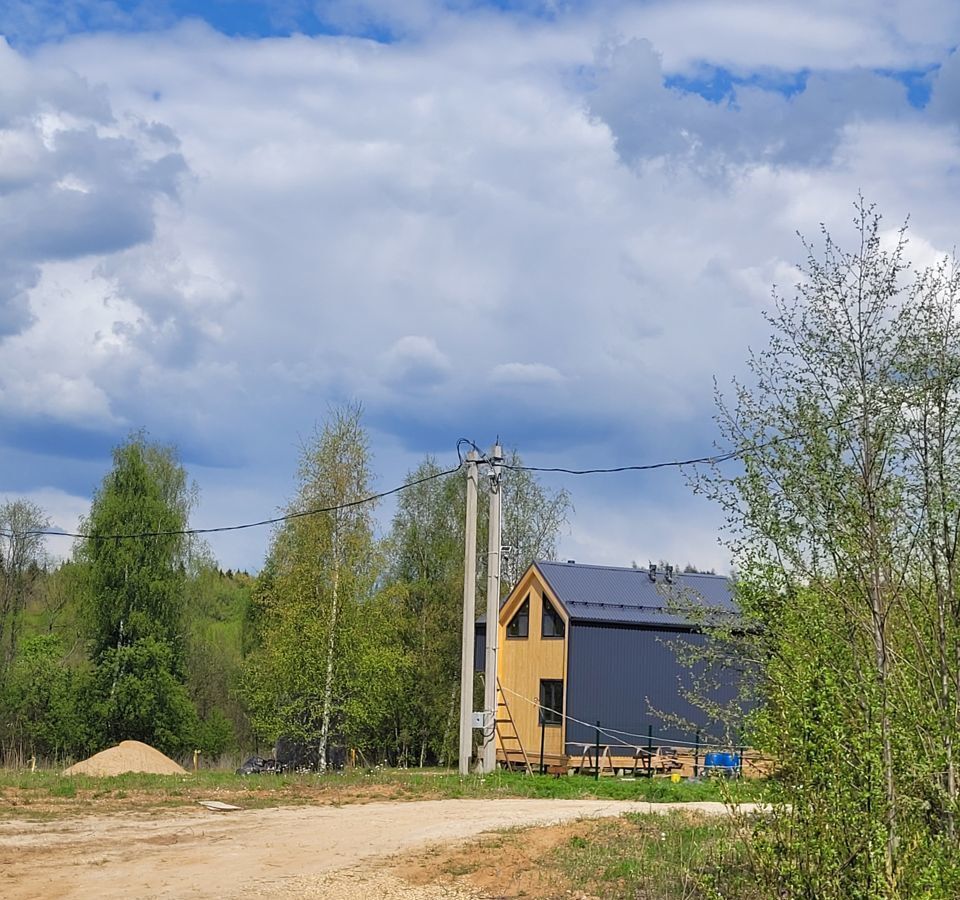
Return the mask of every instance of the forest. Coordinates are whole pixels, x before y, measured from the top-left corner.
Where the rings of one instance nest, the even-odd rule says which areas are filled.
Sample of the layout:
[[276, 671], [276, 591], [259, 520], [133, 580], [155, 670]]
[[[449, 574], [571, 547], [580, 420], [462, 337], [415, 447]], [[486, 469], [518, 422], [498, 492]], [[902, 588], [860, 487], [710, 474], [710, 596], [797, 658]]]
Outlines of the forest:
[[[0, 751], [6, 763], [59, 762], [82, 757], [124, 739], [138, 739], [181, 759], [198, 749], [207, 763], [257, 750], [267, 755], [280, 736], [313, 747], [320, 768], [349, 748], [370, 764], [415, 765], [448, 764], [456, 755], [463, 569], [464, 481], [462, 471], [446, 471], [430, 456], [409, 474], [388, 527], [378, 534], [372, 452], [359, 405], [333, 409], [301, 447], [294, 499], [273, 531], [265, 561], [258, 574], [222, 570], [200, 537], [190, 533], [190, 515], [199, 495], [174, 446], [161, 445], [138, 431], [116, 448], [68, 560], [51, 560], [42, 533], [50, 524], [44, 511], [23, 498], [0, 504]], [[512, 468], [504, 478], [504, 586], [535, 558], [551, 557], [571, 505], [567, 492], [547, 490], [527, 471]], [[480, 552], [478, 577], [483, 591], [486, 554]], [[479, 546], [485, 547], [486, 520], [481, 514]]]

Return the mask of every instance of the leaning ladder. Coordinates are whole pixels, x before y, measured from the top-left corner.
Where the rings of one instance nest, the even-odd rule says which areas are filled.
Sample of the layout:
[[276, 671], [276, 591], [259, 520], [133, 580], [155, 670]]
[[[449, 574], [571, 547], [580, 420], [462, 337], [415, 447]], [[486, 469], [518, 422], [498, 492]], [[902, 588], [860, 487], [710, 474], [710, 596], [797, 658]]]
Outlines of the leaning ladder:
[[517, 756], [522, 757], [524, 770], [529, 774], [533, 773], [532, 767], [524, 748], [498, 677], [497, 682], [497, 706], [495, 718], [495, 733], [503, 753], [505, 767], [510, 770], [520, 767], [520, 761]]

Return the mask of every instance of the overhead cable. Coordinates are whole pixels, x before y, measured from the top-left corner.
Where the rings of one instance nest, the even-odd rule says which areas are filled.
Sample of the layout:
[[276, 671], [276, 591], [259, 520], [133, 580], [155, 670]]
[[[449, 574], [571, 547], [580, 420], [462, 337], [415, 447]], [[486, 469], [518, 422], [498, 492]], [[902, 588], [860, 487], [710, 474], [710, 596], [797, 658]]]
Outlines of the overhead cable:
[[[0, 530], [0, 536], [11, 538], [18, 536], [55, 536], [85, 539], [132, 539], [153, 537], [198, 535], [231, 532], [277, 524], [305, 517], [352, 508], [374, 502], [432, 480], [453, 474], [462, 468], [464, 461], [462, 447], [466, 445], [476, 452], [481, 463], [490, 463], [485, 452], [472, 440], [460, 437], [456, 445], [458, 460], [457, 466], [410, 481], [389, 490], [377, 493], [349, 502], [300, 511], [240, 524], [203, 528], [174, 529], [108, 534], [90, 534], [49, 529], [38, 529], [13, 532]], [[713, 465], [725, 462], [789, 439], [792, 435], [783, 435], [765, 442], [753, 444], [735, 451], [679, 460], [601, 468], [574, 469], [563, 467], [547, 467], [498, 462], [504, 469], [567, 474], [578, 476], [636, 471], [649, 471], [698, 465]]]
[[460, 463], [454, 467], [433, 473], [405, 483], [386, 491], [376, 493], [348, 502], [321, 507], [316, 507], [241, 524], [204, 528], [192, 528], [104, 534], [75, 532], [41, 529], [18, 532], [0, 532], [4, 537], [43, 535], [99, 540], [139, 539], [152, 537], [187, 536], [238, 531], [281, 523], [311, 516], [353, 508], [371, 503], [419, 485], [457, 472], [462, 467]]

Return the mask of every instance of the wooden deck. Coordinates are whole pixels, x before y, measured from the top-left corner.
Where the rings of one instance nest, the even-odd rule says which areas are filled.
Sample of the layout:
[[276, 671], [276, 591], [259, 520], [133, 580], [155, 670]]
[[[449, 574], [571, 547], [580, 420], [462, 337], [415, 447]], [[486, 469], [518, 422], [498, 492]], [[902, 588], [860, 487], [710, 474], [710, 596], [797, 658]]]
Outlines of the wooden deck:
[[[613, 753], [601, 743], [601, 776], [652, 777], [668, 777], [675, 773], [684, 779], [709, 774], [704, 771], [704, 752], [699, 753], [699, 759], [691, 748], [662, 748], [659, 753], [656, 747], [648, 768], [645, 748], [640, 747], [640, 757], [635, 759], [634, 755], [623, 755], [623, 748], [616, 748]], [[567, 773], [596, 774], [595, 749], [592, 744], [587, 752], [570, 755], [553, 753], [544, 753], [543, 766], [550, 774]], [[773, 761], [752, 750], [746, 750], [741, 753], [740, 775], [745, 778], [767, 777], [775, 768]], [[541, 761], [539, 753], [529, 754], [529, 760], [535, 774], [540, 771]], [[504, 765], [507, 759], [502, 749], [498, 749], [497, 756], [499, 764]], [[511, 761], [515, 761], [511, 752]]]

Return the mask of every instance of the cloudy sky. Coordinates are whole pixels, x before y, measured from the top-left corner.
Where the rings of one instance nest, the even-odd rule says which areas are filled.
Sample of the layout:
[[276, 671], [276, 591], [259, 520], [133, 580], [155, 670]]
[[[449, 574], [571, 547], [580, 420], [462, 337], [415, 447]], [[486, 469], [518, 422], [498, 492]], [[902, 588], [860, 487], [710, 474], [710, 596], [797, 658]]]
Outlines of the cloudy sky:
[[[878, 204], [892, 230], [910, 215], [913, 259], [920, 261], [957, 246], [960, 196], [960, 5], [950, 1], [778, 0], [634, 2], [562, 0], [238, 0], [4, 0], [0, 5], [0, 465], [0, 495], [33, 498], [62, 528], [73, 529], [109, 465], [110, 449], [135, 428], [177, 446], [202, 495], [192, 524], [207, 527], [270, 516], [291, 497], [298, 447], [332, 405], [358, 399], [365, 407], [381, 490], [395, 485], [428, 452], [452, 464], [460, 436], [488, 446], [498, 434], [531, 464], [582, 467], [654, 462], [709, 453], [715, 440], [711, 387], [743, 372], [747, 348], [763, 343], [771, 285], [790, 286], [803, 251], [795, 232], [815, 235], [819, 221], [847, 238], [857, 191]], [[662, 558], [726, 568], [717, 511], [693, 496], [677, 472], [565, 479], [577, 508], [561, 546], [564, 558], [618, 564]], [[262, 528], [210, 542], [224, 566], [257, 569], [270, 539]]]

